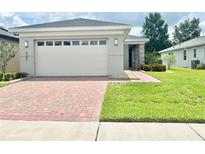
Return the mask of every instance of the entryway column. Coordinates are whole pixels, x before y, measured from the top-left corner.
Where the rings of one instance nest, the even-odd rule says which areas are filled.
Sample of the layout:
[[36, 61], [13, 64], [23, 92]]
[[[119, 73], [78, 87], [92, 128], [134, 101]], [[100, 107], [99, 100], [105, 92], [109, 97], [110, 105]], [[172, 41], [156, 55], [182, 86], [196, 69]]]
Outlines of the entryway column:
[[133, 50], [134, 54], [134, 69], [139, 70], [140, 70], [140, 50], [139, 45], [137, 45], [133, 48], [134, 52]]
[[145, 57], [144, 56], [144, 44], [140, 44], [139, 47], [139, 55], [140, 59], [139, 57], [140, 63], [140, 64], [144, 64]]

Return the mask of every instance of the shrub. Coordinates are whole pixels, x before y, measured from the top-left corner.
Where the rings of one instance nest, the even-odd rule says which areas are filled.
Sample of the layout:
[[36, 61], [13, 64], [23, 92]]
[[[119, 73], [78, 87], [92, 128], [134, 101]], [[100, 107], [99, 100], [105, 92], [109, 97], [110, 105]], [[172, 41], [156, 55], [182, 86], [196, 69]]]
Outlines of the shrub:
[[160, 72], [166, 71], [166, 65], [160, 64], [152, 65], [154, 64], [150, 65], [143, 64], [142, 66], [141, 64], [141, 70], [147, 71], [151, 71]]
[[28, 73], [23, 72], [20, 72], [16, 73], [6, 73], [4, 76], [3, 73], [0, 73], [0, 81], [8, 81], [16, 79], [28, 77]]
[[196, 68], [200, 70], [205, 70], [205, 64], [198, 64]]
[[158, 64], [154, 65], [152, 65], [152, 71], [160, 72], [165, 71], [166, 71], [166, 65]]
[[4, 81], [8, 81], [13, 80], [16, 78], [16, 74], [14, 73], [6, 73], [4, 76]]
[[151, 71], [152, 70], [152, 66], [150, 65], [143, 65], [143, 70], [146, 71]]
[[16, 79], [28, 77], [28, 73], [24, 72], [17, 72], [16, 75]]

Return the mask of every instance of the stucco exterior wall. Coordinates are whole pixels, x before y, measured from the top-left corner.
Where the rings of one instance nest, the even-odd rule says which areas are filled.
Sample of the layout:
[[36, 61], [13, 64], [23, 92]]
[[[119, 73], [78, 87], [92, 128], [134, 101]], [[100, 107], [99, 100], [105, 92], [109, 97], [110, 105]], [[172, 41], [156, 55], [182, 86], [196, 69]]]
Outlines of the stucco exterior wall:
[[0, 42], [1, 40], [8, 41], [11, 43], [14, 43], [17, 47], [17, 52], [14, 58], [9, 61], [7, 66], [6, 69], [6, 73], [10, 73], [19, 72], [20, 70], [20, 65], [19, 50], [19, 43], [15, 41], [11, 41], [3, 39], [0, 38]]
[[[26, 72], [33, 76], [35, 75], [35, 71], [34, 73], [35, 67], [35, 61], [34, 44], [34, 39], [32, 38], [20, 38], [20, 71], [22, 72]], [[24, 45], [25, 41], [28, 41], [28, 47], [27, 49]]]
[[124, 69], [129, 69], [129, 45], [128, 44], [124, 44]]
[[[180, 67], [191, 68], [191, 60], [200, 60], [200, 64], [201, 63], [205, 64], [205, 46], [200, 46], [198, 47], [194, 47], [186, 49], [187, 53], [187, 58], [188, 59], [184, 60], [184, 56], [183, 54], [184, 50], [183, 49], [179, 50], [172, 51], [164, 53], [161, 53], [161, 57], [163, 61], [163, 64], [167, 64], [164, 61], [164, 56], [168, 53], [173, 53], [174, 56], [175, 54], [176, 62], [173, 66]], [[194, 49], [196, 49], [196, 58], [194, 58]]]
[[[123, 35], [113, 35], [109, 37], [108, 56], [108, 73], [110, 76], [117, 77], [122, 75], [124, 71], [124, 40]], [[118, 40], [118, 44], [116, 47], [114, 44], [114, 40], [116, 39]]]
[[[108, 39], [108, 75], [111, 76], [121, 76], [124, 70], [124, 61], [123, 57], [124, 52], [123, 48], [124, 40], [123, 33], [121, 34], [99, 35], [81, 35], [74, 36], [76, 35], [68, 36], [37, 36], [39, 35], [33, 36], [26, 36], [20, 37], [20, 70], [24, 72], [28, 72], [31, 76], [35, 76], [36, 75], [35, 66], [35, 40], [48, 39], [72, 39], [91, 38], [89, 39], [96, 38], [104, 38]], [[24, 46], [24, 42], [27, 41], [28, 41], [28, 48], [25, 48]], [[114, 40], [116, 39], [118, 40], [118, 44], [116, 47], [114, 44]]]

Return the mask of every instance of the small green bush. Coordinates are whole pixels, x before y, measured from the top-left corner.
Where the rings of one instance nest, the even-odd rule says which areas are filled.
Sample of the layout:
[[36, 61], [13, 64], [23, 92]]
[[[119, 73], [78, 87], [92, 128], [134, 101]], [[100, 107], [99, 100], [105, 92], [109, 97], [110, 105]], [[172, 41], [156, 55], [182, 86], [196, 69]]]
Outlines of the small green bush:
[[166, 71], [166, 65], [158, 64], [154, 65], [152, 65], [152, 71], [159, 72]]
[[17, 72], [16, 75], [16, 79], [28, 77], [28, 73], [22, 72]]
[[166, 65], [160, 64], [154, 64], [150, 65], [144, 64], [142, 65], [141, 66], [141, 70], [147, 71], [151, 71], [160, 72], [166, 71]]
[[4, 76], [3, 73], [0, 73], [0, 81], [8, 81], [22, 78], [28, 77], [28, 73], [23, 72], [20, 72], [16, 73], [6, 73]]
[[200, 70], [205, 70], [205, 64], [198, 64], [196, 68]]
[[157, 65], [159, 66], [159, 70], [162, 71], [166, 71], [166, 65], [161, 64]]
[[14, 73], [6, 73], [4, 76], [4, 81], [8, 81], [16, 79], [16, 74]]
[[152, 66], [150, 65], [143, 65], [143, 70], [146, 71], [151, 71], [152, 70]]

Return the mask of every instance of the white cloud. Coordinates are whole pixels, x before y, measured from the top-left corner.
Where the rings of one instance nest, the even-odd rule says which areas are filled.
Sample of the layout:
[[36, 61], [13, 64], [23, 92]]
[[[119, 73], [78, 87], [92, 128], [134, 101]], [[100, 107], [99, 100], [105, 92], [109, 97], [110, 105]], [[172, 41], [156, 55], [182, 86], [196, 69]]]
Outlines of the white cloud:
[[201, 27], [202, 31], [201, 35], [205, 35], [205, 21], [201, 21], [199, 25]]
[[19, 26], [27, 25], [28, 24], [15, 13], [1, 12], [0, 15], [0, 19], [1, 23], [0, 21], [0, 26], [4, 26], [5, 28]]
[[66, 13], [58, 12], [47, 12], [43, 13], [30, 13], [30, 14], [29, 18], [33, 21], [32, 22], [31, 24], [35, 24], [40, 23], [50, 22], [62, 20], [66, 20], [76, 18], [80, 18], [78, 17], [84, 18], [88, 18], [97, 19], [97, 17], [92, 13], [80, 13], [64, 12]]
[[169, 39], [172, 40], [173, 39], [174, 27], [173, 26], [169, 26], [168, 31], [169, 35]]
[[16, 16], [13, 16], [13, 18], [12, 25], [16, 26], [20, 26], [27, 25], [27, 23], [18, 16], [14, 15]]

